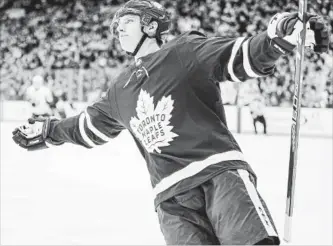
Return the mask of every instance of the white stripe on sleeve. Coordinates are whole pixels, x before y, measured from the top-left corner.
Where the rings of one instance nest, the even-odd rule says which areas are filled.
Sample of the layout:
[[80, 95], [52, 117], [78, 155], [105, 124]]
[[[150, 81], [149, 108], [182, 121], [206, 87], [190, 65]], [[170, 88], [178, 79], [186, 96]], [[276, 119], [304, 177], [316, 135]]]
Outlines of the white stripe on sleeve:
[[258, 74], [253, 71], [251, 65], [250, 66], [249, 54], [249, 50], [248, 48], [249, 44], [249, 40], [247, 40], [242, 44], [243, 56], [243, 65], [244, 69], [248, 76], [253, 77], [258, 77], [262, 76]]
[[84, 111], [87, 123], [87, 125], [89, 129], [90, 130], [98, 137], [107, 142], [109, 141], [109, 137], [108, 137], [103, 133], [100, 131], [92, 124], [91, 119], [87, 111], [87, 110]]
[[258, 195], [258, 193], [254, 185], [250, 180], [248, 171], [239, 169], [237, 170], [245, 185], [247, 191], [250, 197], [250, 198], [254, 205], [259, 217], [267, 232], [269, 236], [276, 236], [277, 238], [277, 234], [272, 224]]
[[237, 82], [242, 82], [236, 76], [234, 72], [233, 66], [234, 60], [238, 51], [239, 50], [242, 43], [245, 38], [246, 37], [239, 37], [241, 38], [237, 38], [233, 46], [231, 54], [228, 65], [228, 73], [230, 74], [232, 81]]
[[87, 144], [88, 145], [91, 147], [95, 147], [96, 146], [93, 142], [88, 136], [86, 133], [85, 129], [84, 128], [84, 122], [86, 118], [84, 113], [81, 113], [80, 117], [79, 118], [79, 130], [82, 137]]

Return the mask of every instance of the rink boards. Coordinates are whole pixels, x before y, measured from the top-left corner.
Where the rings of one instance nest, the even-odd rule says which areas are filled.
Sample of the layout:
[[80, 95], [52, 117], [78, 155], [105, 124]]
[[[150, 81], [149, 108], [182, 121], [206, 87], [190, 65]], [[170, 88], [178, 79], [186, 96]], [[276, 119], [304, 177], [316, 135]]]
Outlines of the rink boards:
[[[301, 127], [300, 134], [309, 137], [316, 137], [333, 138], [333, 110], [328, 108], [301, 108]], [[284, 107], [265, 107], [265, 115], [269, 134], [278, 135], [290, 135], [292, 109]], [[254, 130], [251, 116], [248, 107], [238, 108], [235, 106], [224, 105], [226, 113], [228, 126], [231, 131], [241, 133], [252, 133]], [[0, 120], [5, 122], [12, 121], [23, 121], [30, 117], [31, 113], [31, 106], [28, 102], [22, 101], [5, 101], [1, 103]], [[87, 106], [85, 103], [76, 102], [74, 105], [78, 112]], [[259, 123], [258, 128], [259, 132], [263, 132]]]

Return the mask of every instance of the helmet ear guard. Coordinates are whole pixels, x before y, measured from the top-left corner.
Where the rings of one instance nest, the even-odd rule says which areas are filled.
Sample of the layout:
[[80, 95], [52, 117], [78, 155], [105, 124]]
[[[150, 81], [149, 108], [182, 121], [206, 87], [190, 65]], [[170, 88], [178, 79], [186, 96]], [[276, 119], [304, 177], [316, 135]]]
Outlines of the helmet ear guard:
[[158, 27], [158, 23], [157, 22], [153, 20], [154, 21], [151, 21], [148, 25], [144, 25], [142, 31], [148, 35], [148, 37], [151, 37], [152, 38], [156, 36], [157, 31]]

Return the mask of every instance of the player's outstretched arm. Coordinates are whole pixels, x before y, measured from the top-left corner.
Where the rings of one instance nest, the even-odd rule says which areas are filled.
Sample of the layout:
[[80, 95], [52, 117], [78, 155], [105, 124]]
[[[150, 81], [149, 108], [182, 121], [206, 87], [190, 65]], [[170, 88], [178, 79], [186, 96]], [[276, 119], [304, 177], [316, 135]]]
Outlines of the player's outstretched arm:
[[[303, 27], [301, 22], [299, 21], [296, 13], [284, 13], [275, 15], [270, 19], [267, 30], [251, 37], [239, 37], [234, 39], [230, 39], [222, 37], [212, 37], [208, 38], [204, 35], [197, 32], [192, 32], [188, 35], [186, 45], [180, 46], [179, 53], [183, 54], [184, 60], [188, 57], [192, 58], [191, 53], [195, 58], [196, 63], [203, 69], [209, 71], [213, 68], [212, 72], [213, 74], [212, 78], [219, 82], [227, 81], [242, 82], [252, 78], [263, 77], [273, 74], [277, 60], [283, 55], [290, 53], [295, 49], [297, 37], [301, 32]], [[326, 52], [328, 49], [329, 38], [328, 33], [328, 29], [324, 21], [320, 16], [314, 15], [309, 15], [308, 22], [308, 28], [306, 40], [306, 44], [314, 49], [315, 52]]]
[[29, 119], [28, 123], [15, 129], [13, 132], [13, 140], [20, 146], [29, 150], [37, 150], [46, 148], [52, 145], [60, 145], [67, 142], [83, 146], [87, 148], [91, 148], [105, 143], [119, 134], [124, 128], [118, 121], [113, 118], [111, 114], [112, 110], [109, 100], [106, 96], [92, 105], [78, 115], [61, 120], [40, 117], [32, 119]]

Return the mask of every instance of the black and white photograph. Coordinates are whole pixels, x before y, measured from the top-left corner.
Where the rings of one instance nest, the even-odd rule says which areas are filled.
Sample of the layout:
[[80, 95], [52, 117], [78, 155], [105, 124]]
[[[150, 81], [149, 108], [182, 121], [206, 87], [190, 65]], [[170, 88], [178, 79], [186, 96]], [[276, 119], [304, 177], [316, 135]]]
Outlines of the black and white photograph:
[[333, 0], [0, 0], [0, 245], [332, 245], [333, 85]]

